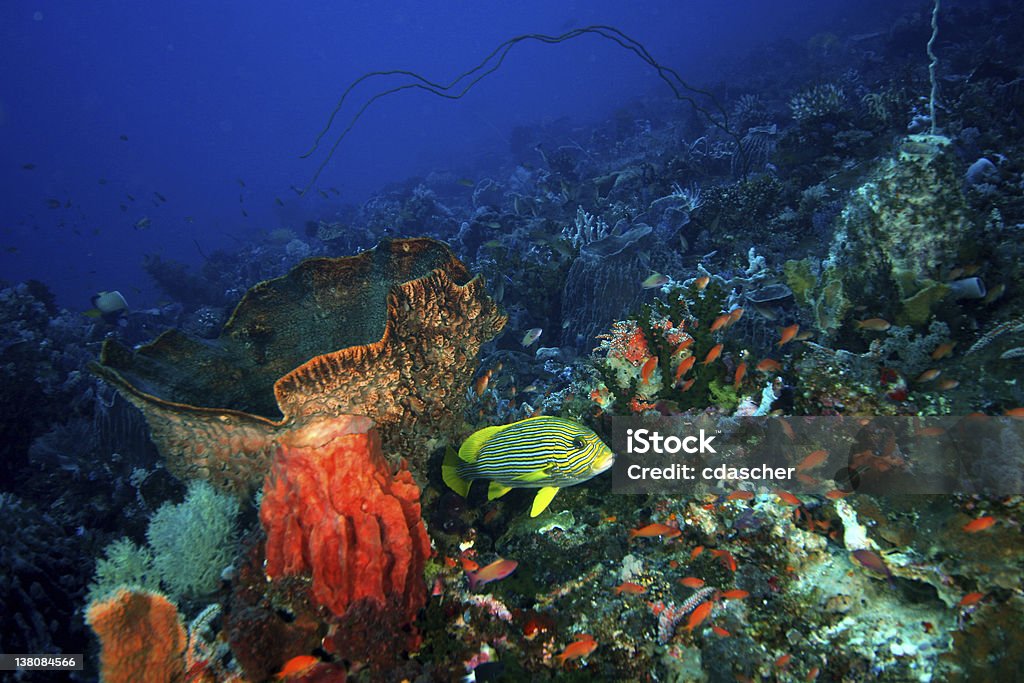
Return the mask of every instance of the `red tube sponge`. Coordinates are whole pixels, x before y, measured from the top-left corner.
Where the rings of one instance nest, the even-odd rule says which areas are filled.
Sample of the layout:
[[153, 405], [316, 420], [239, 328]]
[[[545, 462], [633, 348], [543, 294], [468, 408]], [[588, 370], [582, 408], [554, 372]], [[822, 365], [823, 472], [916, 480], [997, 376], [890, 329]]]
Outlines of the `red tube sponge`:
[[373, 603], [410, 624], [427, 599], [423, 572], [425, 562], [430, 553], [430, 542], [420, 515], [420, 491], [407, 468], [393, 474], [380, 449], [380, 439], [369, 418], [347, 415], [318, 419], [294, 429], [281, 438], [270, 473], [266, 479], [259, 517], [267, 534], [265, 574], [272, 579], [295, 575], [311, 575], [313, 598], [337, 617], [342, 617], [353, 603]]

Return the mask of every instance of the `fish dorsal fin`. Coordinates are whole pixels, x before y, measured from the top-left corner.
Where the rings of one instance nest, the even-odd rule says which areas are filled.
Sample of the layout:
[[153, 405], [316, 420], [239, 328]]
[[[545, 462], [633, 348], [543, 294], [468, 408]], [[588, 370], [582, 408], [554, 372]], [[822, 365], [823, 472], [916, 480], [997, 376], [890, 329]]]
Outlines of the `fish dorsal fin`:
[[540, 481], [548, 477], [547, 468], [542, 468], [516, 477], [516, 481], [527, 482], [535, 482]]
[[466, 439], [466, 440], [461, 446], [458, 453], [460, 459], [471, 464], [476, 461], [478, 453], [485, 443], [492, 437], [509, 427], [511, 425], [496, 425], [479, 430]]
[[536, 517], [547, 508], [559, 490], [559, 487], [544, 487], [540, 489], [535, 498], [532, 506], [530, 516]]
[[505, 486], [497, 482], [493, 481], [489, 483], [488, 492], [488, 500], [493, 500], [503, 496], [513, 489], [511, 487]]

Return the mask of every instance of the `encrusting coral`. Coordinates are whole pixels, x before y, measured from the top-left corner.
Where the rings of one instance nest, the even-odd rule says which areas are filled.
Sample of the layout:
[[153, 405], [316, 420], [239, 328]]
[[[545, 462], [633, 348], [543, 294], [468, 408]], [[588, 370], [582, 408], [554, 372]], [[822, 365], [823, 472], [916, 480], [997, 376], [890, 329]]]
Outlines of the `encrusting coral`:
[[444, 242], [423, 238], [386, 241], [354, 257], [309, 259], [282, 277], [260, 283], [246, 293], [216, 341], [196, 340], [174, 330], [133, 351], [109, 340], [93, 370], [144, 412], [154, 441], [174, 473], [182, 478], [204, 478], [221, 487], [242, 492], [261, 481], [268, 469], [276, 438], [285, 431], [320, 415], [361, 414], [374, 419], [389, 450], [404, 454], [417, 476], [424, 476], [428, 450], [456, 426], [482, 343], [497, 335], [507, 321], [486, 291], [481, 277], [473, 278]]

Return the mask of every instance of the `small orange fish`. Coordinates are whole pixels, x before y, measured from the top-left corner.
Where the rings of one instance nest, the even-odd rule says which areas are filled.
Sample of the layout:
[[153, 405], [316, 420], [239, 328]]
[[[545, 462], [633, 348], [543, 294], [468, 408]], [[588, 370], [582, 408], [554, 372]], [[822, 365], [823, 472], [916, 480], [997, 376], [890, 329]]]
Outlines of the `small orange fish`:
[[798, 497], [791, 493], [780, 489], [774, 491], [780, 501], [786, 504], [799, 506], [802, 505], [802, 501]]
[[680, 362], [676, 369], [674, 379], [674, 383], [678, 383], [681, 378], [692, 368], [696, 360], [695, 356], [691, 355]]
[[1005, 416], [1017, 419], [1024, 419], [1024, 407], [1017, 407], [1007, 410], [1003, 412], [1004, 416]]
[[780, 419], [779, 422], [780, 427], [784, 433], [790, 441], [795, 441], [796, 437], [795, 432], [792, 426], [784, 419]]
[[754, 498], [754, 494], [751, 491], [737, 490], [732, 492], [726, 496], [726, 501], [741, 500], [750, 500]]
[[680, 353], [690, 347], [695, 341], [693, 337], [689, 337], [679, 344], [674, 350], [672, 356]]
[[730, 637], [731, 633], [725, 629], [720, 627], [716, 625], [712, 625], [712, 630], [717, 636], [725, 638], [726, 637]]
[[985, 594], [980, 592], [970, 592], [963, 596], [958, 603], [957, 607], [967, 607], [975, 604], [985, 597]]
[[955, 341], [951, 342], [946, 342], [939, 345], [935, 348], [931, 354], [931, 358], [934, 360], [938, 360], [950, 356], [956, 345]]
[[690, 615], [686, 628], [687, 631], [690, 632], [706, 620], [715, 606], [713, 602], [709, 601], [705, 601], [698, 606]]
[[720, 343], [711, 348], [702, 362], [702, 365], [706, 366], [715, 361], [719, 357], [721, 353], [724, 345]]
[[709, 329], [710, 332], [714, 332], [722, 328], [731, 321], [730, 314], [726, 313], [718, 316], [712, 323]]
[[781, 364], [777, 361], [771, 358], [767, 358], [760, 361], [755, 368], [759, 372], [771, 374], [780, 372], [782, 368]]
[[480, 397], [485, 391], [489, 383], [491, 376], [491, 371], [487, 371], [477, 378], [474, 385], [474, 390], [477, 397]]
[[813, 469], [819, 466], [827, 460], [828, 456], [828, 451], [821, 449], [813, 451], [809, 454], [797, 465], [796, 470], [799, 471]]
[[745, 362], [741, 362], [737, 367], [734, 376], [734, 380], [733, 384], [734, 390], [738, 390], [742, 381], [746, 374], [747, 366]]
[[780, 339], [777, 343], [777, 347], [781, 347], [793, 340], [799, 332], [800, 328], [799, 324], [794, 324], [780, 329]]
[[941, 374], [941, 370], [937, 368], [931, 368], [923, 372], [914, 380], [918, 383], [923, 383], [931, 381], [937, 378]]
[[946, 391], [951, 390], [957, 388], [960, 384], [960, 382], [954, 378], [947, 377], [941, 380], [936, 384], [936, 388], [941, 391]]
[[879, 318], [872, 318], [864, 320], [859, 320], [855, 322], [856, 328], [876, 332], [884, 332], [891, 328], [891, 324], [889, 321]]
[[737, 564], [733, 555], [728, 550], [717, 550], [713, 549], [708, 551], [723, 563], [723, 565], [731, 571], [735, 572], [737, 568]]
[[860, 549], [852, 552], [850, 556], [862, 566], [870, 571], [883, 576], [892, 581], [892, 573], [882, 558], [876, 553], [868, 549]]
[[711, 277], [708, 276], [702, 276], [695, 279], [695, 284], [698, 290], [704, 290], [709, 283]]
[[641, 379], [642, 383], [648, 383], [653, 372], [658, 366], [658, 356], [652, 356], [644, 363], [641, 369]]
[[696, 589], [703, 587], [706, 581], [696, 577], [685, 577], [687, 578], [680, 579], [679, 582], [686, 587]]
[[727, 599], [734, 599], [738, 600], [747, 598], [750, 594], [746, 591], [738, 589], [734, 589], [732, 590], [726, 591], [721, 594], [721, 597]]
[[684, 392], [688, 391], [695, 383], [695, 379], [692, 378], [685, 381], [681, 387], [681, 391]]
[[479, 564], [473, 560], [469, 558], [465, 557], [460, 557], [460, 561], [462, 566], [462, 569], [467, 572], [476, 572], [479, 568]]
[[810, 669], [804, 680], [809, 683], [817, 679], [820, 672], [820, 668], [816, 666]]
[[590, 634], [579, 634], [574, 642], [568, 645], [563, 652], [556, 656], [560, 664], [564, 664], [569, 660], [581, 658], [587, 656], [595, 650], [598, 644]]
[[802, 472], [798, 472], [796, 475], [797, 480], [804, 484], [808, 486], [813, 486], [818, 485], [819, 481], [813, 477]]
[[932, 426], [926, 427], [920, 429], [915, 432], [915, 436], [922, 437], [933, 437], [940, 436], [946, 433], [946, 431], [943, 427], [937, 426]]
[[704, 549], [704, 546], [700, 545], [693, 549], [690, 555], [690, 561], [692, 561], [702, 553]]
[[614, 589], [615, 594], [618, 595], [623, 593], [632, 594], [641, 594], [646, 591], [646, 587], [636, 583], [627, 581], [625, 581]]
[[631, 529], [629, 532], [629, 539], [638, 537], [643, 538], [648, 538], [658, 536], [664, 536], [667, 538], [673, 538], [681, 535], [681, 531], [677, 528], [659, 523], [652, 523], [638, 529]]
[[278, 680], [282, 680], [306, 673], [310, 669], [322, 660], [314, 656], [306, 655], [300, 655], [289, 659], [275, 677]]
[[827, 499], [834, 500], [838, 500], [848, 496], [852, 493], [839, 490], [830, 490], [824, 494]]
[[963, 531], [970, 533], [976, 533], [987, 529], [993, 526], [997, 521], [995, 517], [991, 516], [985, 516], [975, 519], [963, 526]]
[[791, 654], [785, 654], [776, 659], [774, 663], [774, 667], [781, 669], [787, 666], [791, 659]]
[[499, 559], [478, 570], [465, 572], [469, 582], [470, 590], [475, 590], [480, 586], [490, 582], [502, 579], [508, 576], [515, 570], [518, 565], [518, 561], [503, 559]]
[[744, 311], [743, 307], [738, 307], [729, 312], [729, 326], [737, 322], [742, 318]]

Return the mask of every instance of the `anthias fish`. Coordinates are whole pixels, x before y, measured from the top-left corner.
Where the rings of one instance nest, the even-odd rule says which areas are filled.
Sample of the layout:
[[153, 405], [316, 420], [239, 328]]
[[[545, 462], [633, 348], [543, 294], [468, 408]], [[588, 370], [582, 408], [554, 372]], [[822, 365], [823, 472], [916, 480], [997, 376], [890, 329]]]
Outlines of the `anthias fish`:
[[529, 513], [533, 518], [545, 510], [559, 489], [586, 481], [610, 468], [615, 456], [591, 429], [570, 420], [548, 416], [538, 416], [507, 425], [487, 427], [476, 432], [464, 442], [458, 452], [448, 449], [442, 468], [443, 481], [452, 489], [464, 497], [468, 494], [471, 482], [480, 479], [489, 479], [488, 500], [500, 498], [513, 488], [540, 488]]

